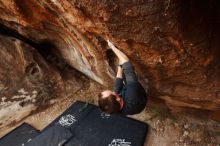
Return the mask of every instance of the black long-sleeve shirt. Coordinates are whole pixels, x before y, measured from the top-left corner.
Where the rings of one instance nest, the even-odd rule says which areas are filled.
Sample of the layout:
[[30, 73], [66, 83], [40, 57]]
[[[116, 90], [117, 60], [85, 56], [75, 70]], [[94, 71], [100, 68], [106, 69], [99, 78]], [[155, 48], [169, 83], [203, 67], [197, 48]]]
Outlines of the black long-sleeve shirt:
[[119, 95], [123, 98], [124, 104], [122, 109], [119, 113], [127, 115], [130, 115], [139, 113], [145, 108], [147, 100], [147, 95], [144, 89], [140, 83], [138, 81], [136, 75], [132, 66], [130, 62], [125, 62], [127, 63], [122, 64], [123, 72], [124, 72], [123, 77], [123, 79], [119, 78], [116, 78], [114, 84], [113, 90]]

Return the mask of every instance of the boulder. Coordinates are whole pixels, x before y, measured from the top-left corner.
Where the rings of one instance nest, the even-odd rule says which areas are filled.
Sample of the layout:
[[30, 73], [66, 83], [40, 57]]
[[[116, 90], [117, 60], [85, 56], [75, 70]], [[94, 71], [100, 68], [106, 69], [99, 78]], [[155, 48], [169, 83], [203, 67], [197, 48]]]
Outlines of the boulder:
[[[53, 46], [56, 54], [63, 58], [68, 64], [92, 79], [109, 88], [111, 88], [116, 71], [117, 59], [105, 43], [108, 38], [119, 48], [127, 54], [134, 66], [140, 81], [147, 91], [148, 83], [149, 85], [149, 97], [151, 102], [157, 99], [163, 100], [170, 107], [180, 107], [186, 109], [196, 109], [200, 111], [210, 111], [210, 117], [217, 117], [216, 114], [220, 107], [220, 62], [219, 58], [220, 52], [220, 30], [219, 26], [220, 12], [220, 3], [215, 0], [207, 1], [203, 0], [199, 2], [188, 0], [176, 0], [172, 1], [168, 0], [123, 0], [119, 1], [109, 0], [38, 0], [9, 0], [11, 1], [0, 0], [0, 18], [1, 30], [21, 40], [31, 41], [43, 47], [48, 45]], [[37, 71], [37, 77], [48, 76], [49, 73], [43, 74], [36, 63], [25, 66], [21, 58], [17, 58], [20, 62], [16, 64], [4, 57], [1, 62], [8, 62], [16, 66], [10, 72], [15, 75], [11, 78], [10, 83], [17, 82], [27, 69], [35, 74], [35, 66]], [[16, 46], [14, 41], [9, 41], [11, 45]], [[21, 53], [18, 51], [12, 51], [9, 53]], [[54, 77], [60, 78], [54, 72]], [[40, 49], [40, 52], [44, 52], [44, 49]], [[43, 68], [50, 70], [48, 66]], [[15, 55], [18, 57], [22, 55]]]

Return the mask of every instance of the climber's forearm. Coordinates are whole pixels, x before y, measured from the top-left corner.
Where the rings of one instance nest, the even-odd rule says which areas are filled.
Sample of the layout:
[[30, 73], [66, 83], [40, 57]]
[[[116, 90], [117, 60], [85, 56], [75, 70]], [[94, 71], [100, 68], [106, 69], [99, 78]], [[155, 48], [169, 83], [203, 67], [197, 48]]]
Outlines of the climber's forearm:
[[128, 61], [129, 61], [128, 57], [122, 52], [118, 49], [114, 47], [115, 48], [112, 48], [113, 51], [117, 56], [119, 58], [120, 64], [122, 64]]
[[122, 80], [123, 76], [123, 71], [122, 67], [118, 66], [118, 68], [116, 78], [121, 78]]
[[122, 64], [129, 61], [129, 58], [121, 51], [117, 48], [109, 41], [108, 40], [108, 44], [109, 46], [119, 59], [119, 64]]

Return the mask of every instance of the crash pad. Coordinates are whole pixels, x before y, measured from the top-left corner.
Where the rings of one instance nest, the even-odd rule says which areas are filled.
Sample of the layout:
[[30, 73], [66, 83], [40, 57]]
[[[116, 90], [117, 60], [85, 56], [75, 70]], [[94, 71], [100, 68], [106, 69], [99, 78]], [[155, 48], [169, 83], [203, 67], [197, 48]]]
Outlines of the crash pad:
[[25, 146], [63, 146], [66, 142], [70, 140], [70, 139], [73, 135], [69, 130], [59, 125], [54, 125], [43, 132], [37, 136], [27, 143], [26, 142]]
[[121, 146], [143, 146], [147, 134], [148, 128], [147, 124], [122, 115], [116, 114], [106, 114], [100, 111], [98, 107], [94, 105], [78, 101], [72, 105], [62, 114], [57, 118], [42, 131], [45, 131], [51, 127], [55, 125], [59, 125], [69, 130], [73, 133], [73, 137], [64, 145], [67, 146], [113, 146], [117, 145]]
[[35, 129], [31, 126], [25, 123], [24, 123], [0, 139], [0, 146], [22, 146], [27, 142], [31, 140], [33, 138], [39, 134], [39, 131]]

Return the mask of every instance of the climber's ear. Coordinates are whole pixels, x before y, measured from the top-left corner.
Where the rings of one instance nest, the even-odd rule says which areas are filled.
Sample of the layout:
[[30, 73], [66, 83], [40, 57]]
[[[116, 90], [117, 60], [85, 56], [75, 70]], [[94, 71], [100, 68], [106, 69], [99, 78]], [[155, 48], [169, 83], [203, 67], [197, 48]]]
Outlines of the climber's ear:
[[116, 97], [116, 101], [120, 101], [120, 98], [118, 97]]
[[122, 99], [117, 95], [115, 94], [116, 101], [120, 101]]

